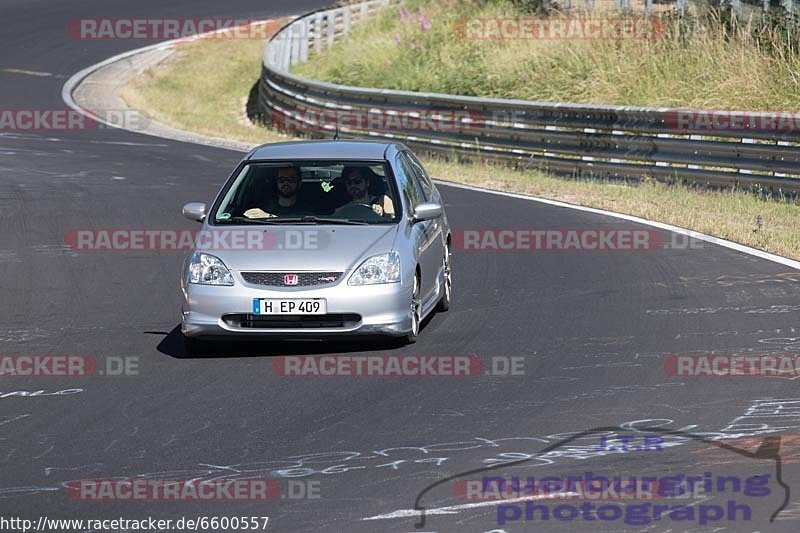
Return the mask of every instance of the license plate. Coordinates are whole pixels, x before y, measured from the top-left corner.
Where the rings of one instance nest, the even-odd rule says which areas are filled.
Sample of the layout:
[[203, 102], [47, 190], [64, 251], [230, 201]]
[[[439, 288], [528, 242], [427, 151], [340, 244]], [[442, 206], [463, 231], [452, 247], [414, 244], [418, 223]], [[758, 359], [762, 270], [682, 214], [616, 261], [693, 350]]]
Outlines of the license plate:
[[253, 313], [257, 315], [323, 315], [327, 313], [326, 304], [326, 299], [253, 299]]

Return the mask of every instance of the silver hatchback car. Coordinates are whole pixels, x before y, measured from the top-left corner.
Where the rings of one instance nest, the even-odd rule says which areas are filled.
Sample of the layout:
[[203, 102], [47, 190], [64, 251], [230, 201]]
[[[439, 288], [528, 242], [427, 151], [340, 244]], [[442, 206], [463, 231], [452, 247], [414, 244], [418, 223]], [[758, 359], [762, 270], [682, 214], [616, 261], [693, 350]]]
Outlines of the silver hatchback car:
[[451, 259], [451, 235], [440, 194], [416, 156], [401, 143], [336, 140], [291, 142], [264, 145], [251, 151], [234, 170], [209, 209], [204, 203], [189, 203], [182, 208], [185, 217], [204, 223], [196, 237], [194, 249], [186, 259], [182, 280], [182, 331], [187, 351], [201, 350], [204, 338], [232, 336], [255, 339], [262, 336], [319, 338], [358, 334], [389, 335], [415, 342], [423, 319], [436, 309], [446, 311], [452, 302]]

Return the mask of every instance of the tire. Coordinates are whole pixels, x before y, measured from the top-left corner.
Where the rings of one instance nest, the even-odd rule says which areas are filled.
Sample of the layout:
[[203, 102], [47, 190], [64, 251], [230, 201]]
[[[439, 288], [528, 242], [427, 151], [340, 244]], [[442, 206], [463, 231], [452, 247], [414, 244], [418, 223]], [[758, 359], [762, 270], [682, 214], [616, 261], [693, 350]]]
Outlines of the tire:
[[451, 259], [450, 244], [448, 243], [445, 248], [445, 255], [443, 259], [444, 265], [444, 292], [438, 304], [436, 311], [439, 312], [445, 312], [449, 310], [452, 302], [452, 266]]
[[410, 306], [412, 324], [412, 328], [410, 332], [406, 334], [405, 339], [408, 344], [414, 343], [418, 339], [421, 322], [421, 304], [420, 295], [421, 289], [419, 272], [415, 273]]

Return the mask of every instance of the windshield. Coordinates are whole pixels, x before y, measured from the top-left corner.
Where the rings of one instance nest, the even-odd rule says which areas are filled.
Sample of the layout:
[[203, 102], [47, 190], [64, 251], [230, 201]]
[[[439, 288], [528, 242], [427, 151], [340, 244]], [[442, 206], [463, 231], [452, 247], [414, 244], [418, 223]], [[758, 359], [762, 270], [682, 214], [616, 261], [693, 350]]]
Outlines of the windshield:
[[283, 223], [328, 224], [378, 224], [395, 222], [399, 214], [399, 204], [385, 162], [353, 161], [297, 161], [280, 163], [270, 162], [252, 162], [245, 164], [228, 188], [211, 216], [212, 224], [279, 224]]

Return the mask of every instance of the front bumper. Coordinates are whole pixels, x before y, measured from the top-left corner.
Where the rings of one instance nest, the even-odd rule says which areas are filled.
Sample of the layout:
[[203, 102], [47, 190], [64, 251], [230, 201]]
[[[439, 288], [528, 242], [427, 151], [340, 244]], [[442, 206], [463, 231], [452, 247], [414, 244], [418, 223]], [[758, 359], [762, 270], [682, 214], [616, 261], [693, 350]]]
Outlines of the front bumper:
[[[316, 338], [344, 335], [386, 335], [399, 336], [408, 333], [411, 329], [410, 307], [411, 287], [403, 283], [380, 284], [364, 286], [347, 286], [347, 274], [335, 285], [316, 288], [312, 287], [285, 288], [256, 286], [245, 283], [239, 274], [234, 272], [235, 286], [212, 286], [183, 283], [182, 332], [186, 337], [224, 337], [237, 336], [243, 338], [265, 336]], [[253, 298], [326, 298], [328, 314], [308, 326], [296, 324], [287, 327], [273, 324], [262, 328], [246, 318], [253, 318]], [[343, 315], [347, 318], [339, 325], [324, 324], [324, 317], [333, 317]]]

